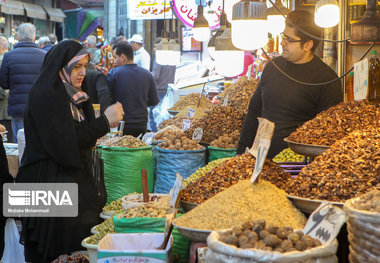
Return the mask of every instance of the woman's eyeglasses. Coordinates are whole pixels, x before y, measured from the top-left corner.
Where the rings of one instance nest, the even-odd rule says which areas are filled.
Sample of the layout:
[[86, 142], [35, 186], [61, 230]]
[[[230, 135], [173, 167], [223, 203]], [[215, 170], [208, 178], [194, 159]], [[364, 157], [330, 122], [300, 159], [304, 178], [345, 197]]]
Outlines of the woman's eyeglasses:
[[305, 41], [301, 39], [297, 40], [290, 37], [286, 35], [282, 32], [281, 34], [280, 32], [280, 35], [283, 41], [290, 43], [296, 42], [300, 42]]

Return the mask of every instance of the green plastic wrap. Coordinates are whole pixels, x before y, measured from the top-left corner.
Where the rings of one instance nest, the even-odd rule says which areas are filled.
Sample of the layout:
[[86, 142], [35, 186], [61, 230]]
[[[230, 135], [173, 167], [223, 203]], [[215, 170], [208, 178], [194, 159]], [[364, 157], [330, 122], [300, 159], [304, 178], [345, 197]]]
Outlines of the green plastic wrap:
[[227, 149], [210, 146], [208, 146], [209, 156], [209, 160], [207, 161], [211, 162], [217, 159], [218, 159], [237, 156], [236, 155], [236, 150], [238, 150], [234, 148], [232, 149]]

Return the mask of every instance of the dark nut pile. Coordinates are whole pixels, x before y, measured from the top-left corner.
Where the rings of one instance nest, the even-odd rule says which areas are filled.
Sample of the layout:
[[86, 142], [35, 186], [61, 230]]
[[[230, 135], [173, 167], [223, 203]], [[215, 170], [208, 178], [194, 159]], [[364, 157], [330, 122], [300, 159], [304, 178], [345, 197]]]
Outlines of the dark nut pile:
[[78, 253], [74, 253], [76, 254], [68, 255], [62, 255], [58, 257], [58, 258], [51, 262], [52, 263], [89, 263], [89, 257], [86, 255], [85, 255]]
[[[220, 164], [197, 180], [188, 184], [186, 188], [182, 191], [181, 198], [184, 201], [200, 204], [224, 190], [235, 184], [241, 180], [250, 179], [255, 165], [255, 160], [253, 156], [249, 154], [243, 154], [229, 159]], [[261, 173], [259, 179], [267, 180], [281, 189], [284, 189], [290, 177], [290, 173], [285, 173], [281, 167], [270, 161], [266, 160], [265, 164]]]
[[169, 133], [166, 137], [161, 138], [165, 140], [165, 141], [159, 144], [158, 147], [162, 149], [175, 150], [202, 150], [203, 146], [199, 145], [195, 140], [191, 140], [186, 137], [183, 132], [175, 132], [172, 134]]
[[289, 136], [290, 141], [309, 144], [331, 146], [336, 141], [341, 139], [352, 131], [363, 128], [370, 125], [380, 125], [380, 104], [371, 103], [364, 101], [353, 101], [351, 102], [341, 103], [326, 110], [317, 115], [314, 119], [306, 122]]
[[259, 249], [267, 251], [276, 251], [282, 253], [294, 251], [302, 251], [323, 245], [318, 239], [315, 239], [308, 235], [306, 235], [300, 230], [295, 231], [290, 227], [276, 227], [271, 224], [267, 226], [264, 220], [245, 222], [241, 227], [235, 227], [223, 233], [220, 237], [220, 241], [230, 245], [245, 249]]
[[[244, 112], [247, 112], [250, 101], [253, 94], [256, 89], [258, 84], [258, 80], [251, 78], [250, 80], [245, 76], [241, 78], [226, 91], [218, 95], [218, 96], [223, 97], [227, 96], [228, 93], [228, 99], [227, 106], [230, 106]], [[225, 100], [221, 100], [221, 105], [224, 101]]]
[[238, 141], [240, 137], [240, 132], [239, 130], [235, 130], [234, 132], [230, 134], [226, 134], [221, 136], [217, 139], [211, 142], [210, 145], [215, 147], [229, 149], [238, 147]]
[[231, 133], [235, 131], [236, 129], [241, 130], [245, 116], [244, 113], [232, 107], [226, 106], [227, 107], [220, 106], [215, 108], [202, 118], [196, 120], [191, 123], [191, 128], [185, 131], [188, 138], [192, 138], [193, 133], [196, 128], [201, 127], [203, 130], [203, 136], [201, 141], [204, 142], [209, 143], [216, 139], [222, 135]]
[[380, 137], [379, 126], [374, 127], [369, 127], [361, 131], [355, 131], [351, 133], [343, 139], [338, 141], [310, 164], [302, 169], [299, 175], [289, 181], [289, 187], [283, 189], [292, 195], [314, 199], [319, 199], [333, 201], [344, 201], [366, 192], [380, 183]]
[[360, 210], [365, 210], [371, 212], [380, 213], [380, 190], [374, 190], [366, 194], [361, 197], [355, 202], [353, 203], [353, 207]]
[[185, 109], [186, 107], [190, 107], [194, 109], [196, 109], [199, 103], [199, 107], [202, 111], [207, 111], [212, 109], [213, 105], [209, 99], [208, 99], [203, 95], [201, 99], [200, 104], [199, 101], [200, 95], [200, 93], [192, 93], [183, 97], [180, 97], [180, 100], [176, 102], [174, 106], [169, 109], [171, 111], [181, 111]]
[[172, 118], [164, 121], [162, 122], [158, 125], [158, 129], [160, 130], [172, 125], [180, 129], [182, 129], [183, 120], [185, 119], [189, 119], [191, 118], [183, 117], [178, 117], [176, 116]]

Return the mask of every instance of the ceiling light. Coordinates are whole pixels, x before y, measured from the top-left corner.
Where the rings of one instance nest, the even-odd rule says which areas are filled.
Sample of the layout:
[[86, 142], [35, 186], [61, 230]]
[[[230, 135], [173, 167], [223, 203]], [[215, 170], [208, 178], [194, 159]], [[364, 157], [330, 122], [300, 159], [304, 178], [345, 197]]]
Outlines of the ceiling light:
[[253, 50], [258, 49], [266, 45], [268, 40], [267, 21], [267, 9], [266, 4], [260, 1], [256, 0], [242, 0], [233, 6], [231, 27], [232, 33], [232, 42], [237, 48], [245, 50]]
[[352, 29], [351, 31], [352, 35], [351, 37], [351, 41], [356, 42], [380, 42], [380, 17], [378, 13], [377, 6], [377, 0], [367, 0], [367, 5], [365, 13], [360, 21], [352, 25]]
[[327, 28], [336, 26], [339, 22], [340, 18], [340, 10], [336, 0], [320, 0], [316, 3], [315, 8], [314, 20], [316, 25], [323, 28]]
[[198, 5], [198, 14], [196, 19], [194, 22], [193, 31], [194, 35], [194, 39], [198, 41], [205, 41], [209, 39], [210, 33], [209, 26], [208, 22], [204, 16], [203, 11], [203, 7], [202, 5]]
[[281, 0], [276, 0], [274, 4], [275, 6], [268, 8], [267, 18], [268, 20], [268, 31], [273, 35], [278, 35], [285, 30], [285, 16], [291, 11], [283, 5]]
[[180, 62], [181, 53], [180, 52], [180, 45], [174, 40], [176, 39], [171, 39], [169, 42], [167, 38], [162, 38], [160, 42], [157, 44], [156, 53], [156, 63], [162, 65], [178, 65]]

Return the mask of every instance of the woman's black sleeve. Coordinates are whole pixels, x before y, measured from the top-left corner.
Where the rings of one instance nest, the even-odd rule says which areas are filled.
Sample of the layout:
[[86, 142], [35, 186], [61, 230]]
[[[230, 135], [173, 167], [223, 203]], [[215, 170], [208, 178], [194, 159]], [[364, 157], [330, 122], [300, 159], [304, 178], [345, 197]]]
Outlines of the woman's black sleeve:
[[96, 144], [97, 139], [98, 139], [105, 135], [110, 130], [109, 125], [107, 118], [103, 115], [102, 116], [93, 120], [82, 127], [76, 129], [77, 141], [77, 142], [79, 149], [86, 149], [92, 147]]

